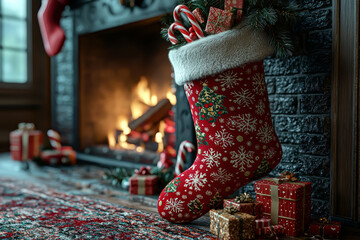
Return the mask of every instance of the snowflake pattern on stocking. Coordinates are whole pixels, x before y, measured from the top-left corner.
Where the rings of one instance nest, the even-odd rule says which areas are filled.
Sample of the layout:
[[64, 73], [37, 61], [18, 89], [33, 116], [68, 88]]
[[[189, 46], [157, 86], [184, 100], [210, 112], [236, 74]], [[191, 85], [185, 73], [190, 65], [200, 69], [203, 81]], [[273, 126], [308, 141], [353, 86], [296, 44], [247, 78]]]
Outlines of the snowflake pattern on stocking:
[[238, 104], [239, 105], [248, 107], [252, 104], [254, 103], [255, 98], [254, 94], [251, 93], [250, 90], [246, 89], [241, 89], [240, 91], [236, 92], [232, 92], [231, 94], [234, 98], [234, 102]]
[[189, 176], [185, 181], [184, 187], [187, 187], [191, 190], [199, 191], [201, 190], [200, 188], [204, 187], [207, 182], [206, 173], [202, 173], [202, 172], [197, 171], [194, 173], [189, 174]]
[[218, 181], [222, 183], [223, 184], [229, 181], [230, 181], [233, 176], [233, 174], [227, 172], [226, 169], [220, 168], [219, 168], [217, 172], [214, 172], [209, 175], [214, 178], [212, 179], [217, 182]]
[[255, 74], [252, 80], [253, 91], [257, 94], [261, 96], [263, 96], [264, 95], [266, 91], [266, 87], [265, 78], [263, 74], [258, 73], [256, 74]]
[[216, 132], [215, 134], [214, 143], [224, 148], [229, 147], [234, 145], [233, 139], [235, 138], [230, 134], [230, 133], [225, 130], [227, 129], [223, 129], [221, 130]]
[[266, 122], [263, 126], [259, 128], [257, 134], [260, 138], [260, 142], [264, 143], [268, 143], [273, 139], [274, 135], [273, 127], [271, 126]]
[[242, 115], [234, 116], [233, 118], [235, 121], [236, 126], [238, 130], [238, 131], [243, 132], [248, 135], [251, 131], [252, 132], [256, 131], [257, 119], [252, 117], [250, 114], [244, 114]]
[[265, 114], [265, 104], [261, 99], [259, 102], [255, 107], [256, 107], [256, 111], [255, 111], [258, 115], [262, 116], [261, 115]]
[[218, 167], [220, 163], [220, 161], [221, 153], [217, 152], [212, 148], [211, 147], [208, 151], [204, 151], [203, 158], [204, 159], [200, 160], [206, 164], [208, 168], [212, 168], [214, 166]]
[[184, 208], [182, 204], [185, 202], [177, 198], [173, 199], [171, 198], [166, 201], [165, 210], [169, 210], [169, 213], [172, 214], [172, 212], [177, 213], [182, 212]]
[[244, 172], [246, 168], [244, 167], [252, 167], [252, 165], [250, 164], [254, 163], [254, 159], [253, 161], [254, 156], [254, 152], [252, 151], [246, 151], [245, 147], [241, 145], [238, 151], [232, 151], [230, 152], [231, 156], [231, 160], [230, 163], [232, 163], [234, 168], [238, 168], [239, 166], [239, 170], [242, 172]]
[[220, 82], [220, 85], [221, 87], [232, 88], [239, 85], [239, 83], [237, 82], [244, 80], [241, 78], [237, 76], [239, 75], [231, 70], [230, 71], [226, 71], [225, 73], [219, 75], [219, 78], [215, 79], [216, 82]]

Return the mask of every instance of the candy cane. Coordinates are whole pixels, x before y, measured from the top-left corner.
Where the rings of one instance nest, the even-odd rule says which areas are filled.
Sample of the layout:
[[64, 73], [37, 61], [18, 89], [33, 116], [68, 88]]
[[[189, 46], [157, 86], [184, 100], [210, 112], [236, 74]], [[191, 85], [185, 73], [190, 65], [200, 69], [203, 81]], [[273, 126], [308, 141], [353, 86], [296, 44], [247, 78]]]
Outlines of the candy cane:
[[185, 140], [186, 141], [181, 142], [178, 152], [176, 165], [175, 168], [175, 177], [181, 174], [182, 171], [183, 173], [184, 165], [185, 161], [186, 151], [190, 153], [194, 151], [195, 150], [195, 146], [190, 142]]
[[62, 146], [60, 140], [61, 138], [58, 132], [54, 131], [56, 130], [49, 129], [47, 132], [48, 138], [49, 136], [50, 144], [51, 145], [53, 149], [60, 150]]
[[196, 34], [199, 39], [204, 37], [203, 31], [202, 30], [195, 16], [194, 15], [187, 6], [183, 5], [178, 5], [174, 10], [174, 12], [173, 13], [175, 22], [181, 23], [182, 22], [180, 14], [183, 13], [186, 15], [192, 26]]
[[193, 41], [190, 34], [184, 26], [177, 22], [176, 22], [172, 24], [171, 24], [168, 30], [168, 32], [169, 40], [170, 40], [172, 44], [176, 44], [178, 41], [178, 40], [175, 36], [174, 30], [179, 30], [184, 37], [187, 42], [189, 43]]

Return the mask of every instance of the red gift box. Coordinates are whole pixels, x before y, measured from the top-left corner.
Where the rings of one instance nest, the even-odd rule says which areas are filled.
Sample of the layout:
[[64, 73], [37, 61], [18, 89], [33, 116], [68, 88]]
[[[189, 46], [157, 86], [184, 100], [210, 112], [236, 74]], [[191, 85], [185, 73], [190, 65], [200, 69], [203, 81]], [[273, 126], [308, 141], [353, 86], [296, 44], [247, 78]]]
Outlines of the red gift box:
[[208, 19], [205, 31], [209, 34], [214, 34], [226, 31], [232, 28], [234, 18], [234, 14], [230, 12], [219, 9], [212, 7], [211, 6], [209, 13]]
[[68, 164], [75, 165], [76, 163], [76, 153], [71, 146], [65, 146], [58, 150], [54, 150], [56, 149], [50, 150], [46, 150], [42, 151], [40, 156], [43, 161], [50, 165], [55, 165]]
[[322, 236], [322, 238], [327, 239], [338, 239], [340, 238], [341, 228], [341, 222], [336, 222], [332, 221], [328, 223], [311, 223], [309, 229], [309, 233], [311, 236], [318, 235]]
[[11, 132], [10, 135], [10, 146], [11, 156], [13, 160], [22, 161], [31, 159], [40, 155], [40, 151], [43, 140], [43, 135], [41, 131], [35, 130], [31, 130], [26, 128], [22, 128]]
[[257, 219], [262, 217], [263, 213], [262, 212], [263, 204], [258, 202], [252, 203], [239, 203], [234, 200], [236, 199], [225, 199], [223, 202], [223, 208], [230, 207], [230, 206], [233, 207], [240, 212], [249, 214], [255, 216], [256, 216]]
[[263, 210], [265, 217], [271, 218], [271, 223], [275, 225], [279, 224], [285, 227], [285, 234], [289, 236], [297, 236], [303, 233], [308, 227], [310, 223], [311, 211], [311, 182], [287, 182], [281, 183], [277, 178], [268, 178], [255, 182], [256, 201], [263, 203]]
[[205, 21], [204, 16], [203, 18], [203, 14], [201, 10], [202, 9], [197, 8], [192, 12], [195, 17], [199, 23], [204, 23]]
[[129, 181], [130, 184], [129, 189], [130, 194], [134, 194], [135, 195], [139, 194], [144, 195], [153, 195], [157, 193], [158, 191], [158, 176], [152, 175], [137, 175], [130, 178]]
[[280, 236], [284, 234], [285, 230], [284, 226], [280, 225], [270, 225], [272, 226], [264, 227], [263, 230], [263, 234], [269, 236], [273, 235]]
[[270, 226], [270, 224], [271, 220], [266, 218], [261, 218], [263, 219], [257, 219], [255, 220], [256, 228], [256, 234], [257, 236], [261, 236], [262, 235], [264, 230], [262, 229], [269, 226]]
[[224, 10], [227, 11], [232, 12], [235, 8], [236, 12], [236, 15], [235, 20], [236, 24], [238, 24], [240, 23], [242, 19], [242, 15], [243, 11], [244, 0], [226, 0]]

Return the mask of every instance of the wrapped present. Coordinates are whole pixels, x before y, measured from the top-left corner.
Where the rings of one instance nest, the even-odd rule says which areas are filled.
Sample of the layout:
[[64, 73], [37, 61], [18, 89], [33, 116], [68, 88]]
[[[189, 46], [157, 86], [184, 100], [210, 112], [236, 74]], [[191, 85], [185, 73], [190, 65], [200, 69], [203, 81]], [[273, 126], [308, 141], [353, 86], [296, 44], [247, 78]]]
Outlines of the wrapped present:
[[229, 206], [235, 207], [239, 212], [246, 213], [254, 216], [257, 218], [261, 218], [263, 214], [262, 213], [263, 204], [258, 202], [250, 203], [238, 203], [240, 202], [235, 200], [237, 199], [227, 199], [223, 201], [223, 207], [225, 208]]
[[208, 18], [205, 31], [209, 34], [215, 34], [229, 30], [232, 27], [234, 18], [234, 14], [230, 12], [219, 9], [212, 7], [210, 9]]
[[256, 234], [257, 236], [261, 236], [262, 235], [264, 231], [263, 228], [270, 226], [270, 224], [271, 220], [266, 218], [262, 218], [260, 219], [256, 219], [255, 222], [256, 230]]
[[75, 165], [76, 163], [76, 153], [71, 146], [64, 146], [59, 150], [55, 149], [42, 151], [40, 155], [42, 161], [50, 165]]
[[263, 212], [265, 217], [271, 218], [271, 224], [276, 225], [281, 224], [285, 229], [285, 234], [289, 236], [296, 236], [302, 234], [308, 227], [310, 223], [311, 205], [311, 183], [307, 182], [281, 182], [281, 180], [276, 178], [269, 178], [255, 182], [256, 201], [263, 203]]
[[234, 12], [236, 16], [235, 17], [235, 25], [240, 24], [240, 23], [242, 19], [243, 12], [244, 0], [225, 0], [225, 5], [224, 10], [230, 12]]
[[10, 132], [10, 147], [11, 155], [13, 160], [22, 161], [29, 160], [40, 155], [40, 151], [43, 140], [43, 135], [41, 131], [35, 129], [34, 124], [30, 123], [20, 123], [17, 130]]
[[341, 222], [329, 221], [330, 222], [318, 223], [311, 223], [308, 232], [308, 234], [312, 236], [317, 235], [318, 235], [325, 239], [338, 239], [340, 238], [341, 228]]
[[232, 214], [224, 210], [219, 210], [212, 209], [210, 212], [210, 231], [221, 239], [230, 240], [238, 240], [242, 239], [244, 240], [251, 239], [255, 239], [255, 217], [251, 215], [244, 213], [236, 213]]
[[202, 12], [201, 9], [197, 8], [192, 12], [195, 17], [199, 23], [205, 23], [205, 20]]
[[134, 194], [135, 195], [139, 194], [144, 195], [153, 195], [157, 193], [158, 191], [158, 185], [159, 177], [155, 175], [150, 175], [150, 172], [148, 168], [142, 167], [141, 169], [136, 171], [136, 175], [130, 178], [129, 181], [129, 190], [130, 194]]
[[273, 225], [265, 227], [263, 229], [263, 235], [270, 237], [277, 236], [277, 237], [283, 235], [285, 231], [285, 230], [284, 226], [280, 225]]

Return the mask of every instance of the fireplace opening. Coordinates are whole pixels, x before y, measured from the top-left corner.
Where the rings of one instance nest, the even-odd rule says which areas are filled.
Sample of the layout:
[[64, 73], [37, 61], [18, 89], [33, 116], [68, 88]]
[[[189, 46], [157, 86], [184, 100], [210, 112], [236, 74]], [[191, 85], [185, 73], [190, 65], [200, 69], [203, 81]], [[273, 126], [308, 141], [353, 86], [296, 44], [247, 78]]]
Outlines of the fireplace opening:
[[80, 36], [79, 41], [79, 122], [78, 126], [79, 146], [80, 150], [86, 154], [103, 156], [120, 160], [148, 164], [156, 164], [160, 157], [160, 153], [165, 151], [175, 152], [175, 125], [173, 117], [172, 108], [176, 103], [176, 99], [171, 77], [172, 71], [168, 58], [168, 44], [160, 37], [161, 24], [158, 17], [104, 31]]

